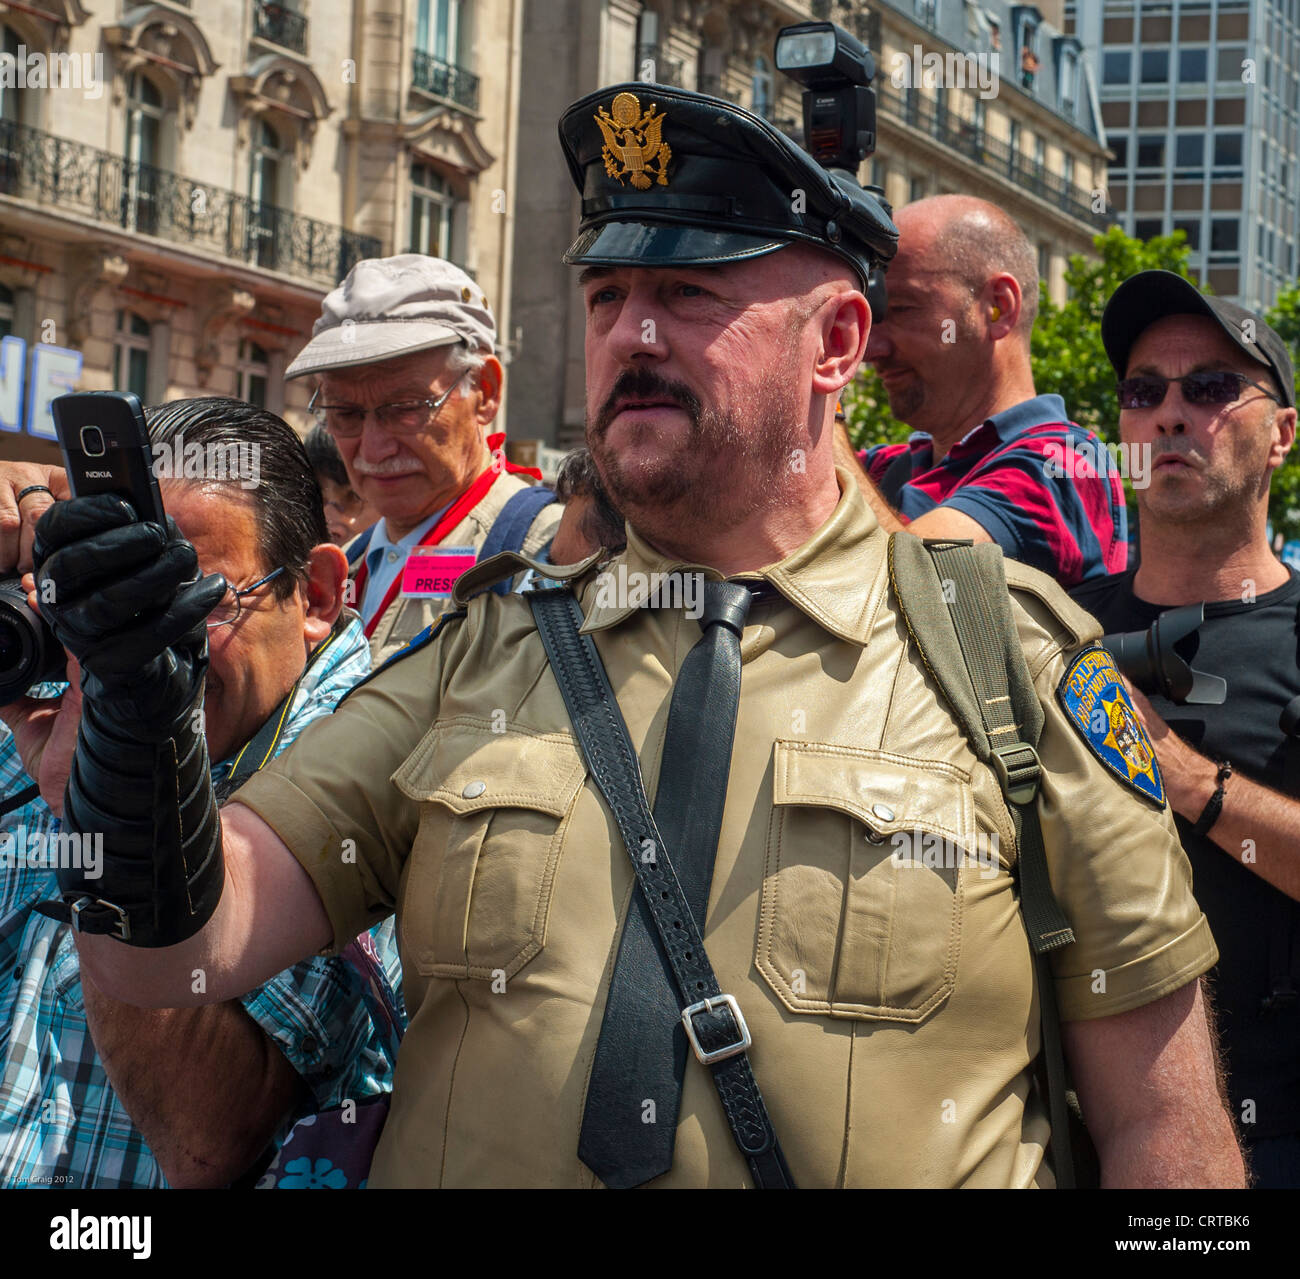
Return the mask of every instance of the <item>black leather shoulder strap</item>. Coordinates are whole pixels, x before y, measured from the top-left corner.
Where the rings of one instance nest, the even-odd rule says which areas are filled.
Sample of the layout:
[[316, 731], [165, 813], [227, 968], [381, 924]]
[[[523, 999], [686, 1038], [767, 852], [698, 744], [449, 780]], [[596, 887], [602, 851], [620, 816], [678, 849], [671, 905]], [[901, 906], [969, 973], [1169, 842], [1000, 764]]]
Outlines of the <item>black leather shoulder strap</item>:
[[750, 1045], [749, 1033], [734, 997], [723, 994], [647, 800], [637, 755], [592, 638], [579, 632], [584, 615], [568, 587], [530, 591], [526, 596], [588, 767], [615, 818], [680, 994], [684, 1021], [697, 1056], [710, 1069], [734, 1137], [759, 1188], [795, 1188], [744, 1049]]

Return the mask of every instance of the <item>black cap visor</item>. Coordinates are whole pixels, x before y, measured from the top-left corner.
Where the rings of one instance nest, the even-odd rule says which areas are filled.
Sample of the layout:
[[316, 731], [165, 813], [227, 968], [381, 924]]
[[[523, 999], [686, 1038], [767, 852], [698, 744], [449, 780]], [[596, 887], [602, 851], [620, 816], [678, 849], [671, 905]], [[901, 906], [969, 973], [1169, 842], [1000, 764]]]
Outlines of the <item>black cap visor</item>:
[[659, 267], [670, 266], [710, 266], [763, 256], [784, 248], [793, 241], [757, 235], [665, 223], [609, 221], [583, 231], [561, 260], [568, 265]]

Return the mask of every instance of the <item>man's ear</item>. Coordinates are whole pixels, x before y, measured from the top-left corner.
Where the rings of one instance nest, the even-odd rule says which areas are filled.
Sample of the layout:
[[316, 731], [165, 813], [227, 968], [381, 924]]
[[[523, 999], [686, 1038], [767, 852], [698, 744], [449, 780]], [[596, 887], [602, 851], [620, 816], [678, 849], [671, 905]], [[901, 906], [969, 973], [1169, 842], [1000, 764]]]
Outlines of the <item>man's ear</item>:
[[1014, 331], [1019, 323], [1023, 299], [1018, 281], [1011, 274], [1003, 273], [989, 279], [981, 293], [981, 305], [985, 313], [980, 317], [986, 324], [989, 336], [995, 340], [1006, 337]]
[[483, 365], [476, 375], [474, 386], [479, 398], [476, 410], [476, 417], [481, 426], [486, 427], [496, 418], [501, 402], [503, 375], [503, 368], [499, 360], [494, 356], [487, 356]]
[[1275, 438], [1270, 449], [1269, 462], [1271, 470], [1281, 466], [1295, 439], [1297, 422], [1297, 409], [1283, 407], [1275, 415], [1274, 424]]
[[836, 396], [842, 388], [850, 382], [864, 357], [871, 326], [871, 313], [864, 295], [856, 290], [847, 290], [833, 295], [835, 306], [827, 308], [822, 320], [821, 345], [813, 371], [812, 389], [815, 395]]
[[312, 647], [326, 638], [342, 610], [344, 601], [344, 586], [348, 571], [347, 559], [341, 548], [331, 543], [323, 543], [314, 547], [310, 553], [307, 589], [308, 605], [304, 625], [304, 637]]

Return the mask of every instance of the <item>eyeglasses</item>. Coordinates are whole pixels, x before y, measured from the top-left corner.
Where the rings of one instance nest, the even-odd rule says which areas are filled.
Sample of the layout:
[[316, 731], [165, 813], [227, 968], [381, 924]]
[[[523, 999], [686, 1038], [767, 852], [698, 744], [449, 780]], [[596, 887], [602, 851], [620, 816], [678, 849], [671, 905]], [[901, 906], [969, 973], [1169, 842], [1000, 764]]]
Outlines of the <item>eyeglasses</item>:
[[230, 586], [226, 593], [210, 613], [206, 625], [209, 630], [230, 625], [238, 620], [242, 612], [242, 599], [270, 582], [286, 571], [286, 566], [282, 566], [247, 587], [239, 589]]
[[1169, 378], [1152, 374], [1140, 375], [1124, 379], [1116, 385], [1121, 409], [1155, 409], [1164, 402], [1170, 382], [1178, 382], [1184, 399], [1188, 404], [1198, 406], [1224, 406], [1240, 398], [1244, 385], [1258, 389], [1271, 399], [1281, 403], [1280, 397], [1267, 387], [1236, 372], [1224, 370], [1204, 370], [1189, 374], [1181, 378]]
[[308, 406], [308, 411], [314, 413], [318, 422], [333, 435], [340, 438], [355, 438], [362, 433], [368, 412], [373, 414], [381, 428], [393, 434], [411, 434], [421, 431], [429, 425], [464, 377], [463, 373], [457, 377], [443, 394], [436, 399], [428, 398], [384, 404], [368, 411], [356, 405], [318, 405], [316, 401], [320, 391], [317, 387]]

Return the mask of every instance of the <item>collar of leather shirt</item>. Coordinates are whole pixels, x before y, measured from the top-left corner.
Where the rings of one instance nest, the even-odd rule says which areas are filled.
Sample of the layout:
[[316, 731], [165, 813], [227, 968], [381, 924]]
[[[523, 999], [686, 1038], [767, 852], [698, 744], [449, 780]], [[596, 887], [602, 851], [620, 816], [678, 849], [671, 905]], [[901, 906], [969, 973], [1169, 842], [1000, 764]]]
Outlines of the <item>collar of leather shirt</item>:
[[[837, 638], [865, 647], [873, 620], [887, 589], [887, 577], [883, 570], [887, 541], [850, 471], [835, 468], [841, 496], [831, 516], [810, 539], [778, 563], [735, 578], [755, 584], [763, 582]], [[585, 618], [583, 634], [616, 626], [635, 613], [659, 584], [659, 599], [665, 607], [686, 607], [684, 575], [698, 573], [716, 581], [720, 574], [704, 565], [670, 559], [647, 544], [629, 523], [627, 550], [605, 564], [588, 582], [583, 597]]]

